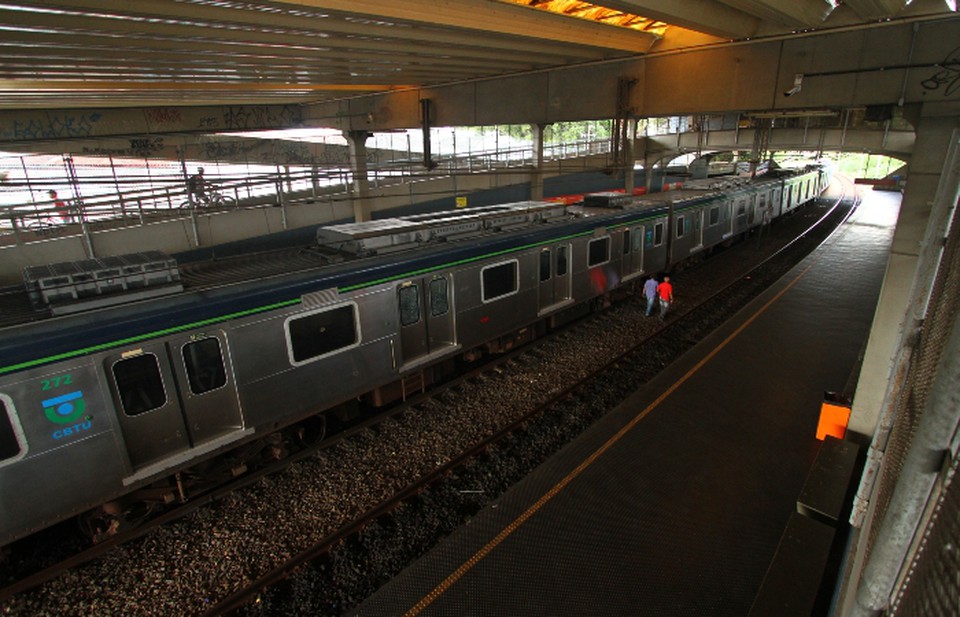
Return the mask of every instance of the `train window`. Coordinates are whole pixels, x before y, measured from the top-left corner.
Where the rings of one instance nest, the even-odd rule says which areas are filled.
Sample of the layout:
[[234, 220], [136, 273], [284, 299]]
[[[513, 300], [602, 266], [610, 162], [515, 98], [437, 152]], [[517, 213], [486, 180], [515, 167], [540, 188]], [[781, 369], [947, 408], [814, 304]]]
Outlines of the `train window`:
[[518, 289], [518, 260], [512, 260], [507, 262], [485, 267], [481, 272], [482, 302], [489, 302], [516, 293]]
[[683, 237], [685, 230], [685, 216], [678, 216], [676, 222], [676, 237], [679, 238]]
[[449, 311], [448, 286], [446, 278], [436, 278], [430, 281], [430, 291], [431, 315], [435, 317], [444, 315]]
[[0, 461], [4, 461], [18, 457], [23, 452], [22, 437], [19, 426], [15, 425], [10, 412], [5, 401], [0, 397]]
[[720, 207], [716, 206], [711, 208], [709, 212], [709, 226], [713, 226], [719, 224], [720, 214]]
[[592, 240], [588, 243], [588, 267], [593, 267], [609, 261], [610, 257], [610, 236], [605, 237]]
[[539, 278], [540, 282], [548, 281], [551, 277], [551, 253], [550, 249], [545, 249], [541, 251], [539, 261]]
[[737, 216], [741, 216], [745, 214], [746, 212], [746, 207], [745, 200], [738, 200], [737, 203]]
[[324, 310], [289, 319], [285, 324], [288, 334], [290, 357], [294, 365], [317, 359], [332, 353], [357, 345], [360, 339], [355, 304], [348, 304], [331, 309]]
[[557, 248], [556, 274], [558, 277], [567, 275], [568, 261], [568, 246], [561, 246]]
[[632, 250], [634, 253], [638, 253], [642, 251], [644, 236], [642, 227], [637, 227], [632, 235]]
[[623, 245], [622, 250], [623, 254], [628, 254], [630, 251], [630, 230], [626, 229], [623, 233]]
[[400, 320], [401, 326], [407, 326], [412, 325], [420, 321], [420, 298], [418, 285], [414, 284], [407, 284], [399, 289], [399, 302]]
[[123, 410], [127, 416], [136, 416], [153, 410], [162, 407], [167, 401], [157, 356], [153, 354], [144, 354], [120, 360], [113, 365], [112, 370]]
[[663, 223], [656, 223], [654, 230], [654, 246], [659, 246], [663, 243], [664, 225]]
[[183, 345], [182, 354], [190, 389], [194, 395], [198, 395], [221, 388], [227, 383], [226, 372], [219, 338], [211, 337]]

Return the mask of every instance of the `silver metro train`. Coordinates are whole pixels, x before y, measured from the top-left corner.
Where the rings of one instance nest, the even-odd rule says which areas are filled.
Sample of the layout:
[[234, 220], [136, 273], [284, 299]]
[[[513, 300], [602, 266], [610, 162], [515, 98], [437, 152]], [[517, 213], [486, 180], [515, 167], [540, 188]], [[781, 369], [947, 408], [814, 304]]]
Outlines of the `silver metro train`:
[[[25, 284], [35, 309], [0, 333], [0, 547], [54, 523], [139, 494], [175, 492], [179, 473], [296, 422], [364, 401], [380, 405], [427, 386], [457, 360], [505, 350], [591, 309], [617, 290], [730, 241], [820, 195], [830, 176], [821, 166], [800, 171], [746, 181], [694, 181], [681, 190], [638, 197], [614, 193], [588, 194], [581, 205], [525, 202], [319, 228], [316, 245], [264, 270], [190, 280], [187, 267], [154, 255], [124, 256], [26, 269]], [[212, 265], [206, 275], [232, 263]]]

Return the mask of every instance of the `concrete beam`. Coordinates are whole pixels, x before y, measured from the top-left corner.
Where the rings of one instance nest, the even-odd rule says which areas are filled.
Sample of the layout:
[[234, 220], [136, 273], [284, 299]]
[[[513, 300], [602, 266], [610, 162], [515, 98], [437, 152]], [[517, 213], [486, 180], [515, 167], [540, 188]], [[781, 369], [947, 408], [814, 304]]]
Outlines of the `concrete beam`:
[[[885, 131], [865, 129], [827, 129], [822, 132], [823, 138], [821, 143], [821, 130], [791, 129], [774, 129], [770, 135], [769, 148], [778, 150], [817, 151], [821, 145], [827, 151], [848, 151], [881, 154], [907, 161], [913, 152], [915, 133], [907, 131]], [[698, 143], [697, 134], [693, 132], [646, 137], [648, 151], [673, 152], [677, 154], [696, 151], [698, 145], [704, 150], [730, 151], [735, 150], [749, 150], [753, 147], [755, 130], [751, 129], [715, 130], [708, 133], [703, 144]]]
[[[650, 54], [642, 58], [597, 63], [453, 85], [358, 97], [309, 107], [305, 123], [342, 128], [363, 124], [372, 117], [372, 130], [416, 127], [418, 122], [418, 98], [430, 98], [435, 104], [438, 126], [508, 123], [545, 123], [614, 117], [618, 79], [625, 77], [638, 79], [629, 103], [638, 117], [751, 110], [794, 110], [855, 107], [868, 105], [960, 102], [960, 88], [949, 88], [950, 74], [941, 66], [954, 50], [956, 40], [960, 40], [960, 21], [957, 17], [922, 22], [885, 24], [769, 41], [732, 43], [691, 50]], [[804, 74], [801, 91], [793, 96], [783, 96], [793, 86], [796, 74]]]
[[205, 134], [296, 127], [303, 124], [304, 109], [297, 105], [252, 105], [210, 107], [155, 107], [136, 109], [83, 109], [42, 111], [34, 110], [0, 110], [0, 148], [23, 146], [27, 144], [47, 141], [61, 143], [115, 137], [137, 137], [184, 133]]

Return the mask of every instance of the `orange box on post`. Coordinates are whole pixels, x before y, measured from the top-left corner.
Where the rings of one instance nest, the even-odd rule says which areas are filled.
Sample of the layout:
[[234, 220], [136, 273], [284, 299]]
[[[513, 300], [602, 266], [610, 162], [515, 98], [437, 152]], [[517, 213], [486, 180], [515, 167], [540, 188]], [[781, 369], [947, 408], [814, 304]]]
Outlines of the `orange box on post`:
[[850, 405], [847, 405], [829, 400], [825, 400], [821, 406], [821, 410], [817, 428], [816, 437], [819, 440], [824, 440], [827, 435], [842, 439], [844, 438], [851, 411]]

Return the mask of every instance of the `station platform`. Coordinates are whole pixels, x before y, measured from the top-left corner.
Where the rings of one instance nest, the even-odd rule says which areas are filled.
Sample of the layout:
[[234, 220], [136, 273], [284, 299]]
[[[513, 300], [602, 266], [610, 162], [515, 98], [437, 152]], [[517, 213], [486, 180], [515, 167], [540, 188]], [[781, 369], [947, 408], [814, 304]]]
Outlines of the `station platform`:
[[796, 515], [798, 498], [823, 442], [814, 438], [825, 391], [842, 391], [855, 370], [872, 322], [890, 250], [901, 195], [866, 190], [860, 207], [829, 239], [780, 281], [535, 471], [366, 600], [352, 614], [368, 617], [386, 615], [598, 615], [743, 617], [749, 614], [789, 522]]

